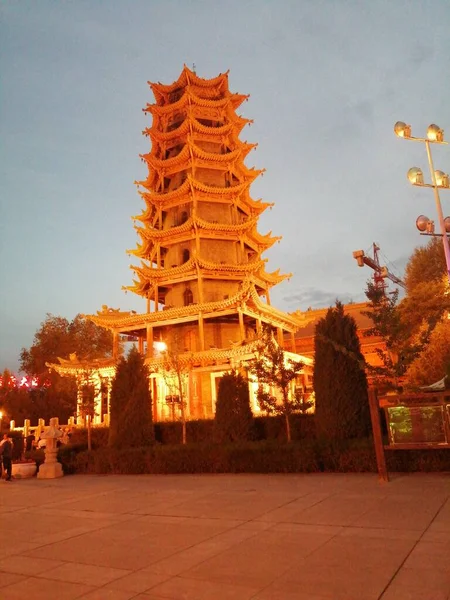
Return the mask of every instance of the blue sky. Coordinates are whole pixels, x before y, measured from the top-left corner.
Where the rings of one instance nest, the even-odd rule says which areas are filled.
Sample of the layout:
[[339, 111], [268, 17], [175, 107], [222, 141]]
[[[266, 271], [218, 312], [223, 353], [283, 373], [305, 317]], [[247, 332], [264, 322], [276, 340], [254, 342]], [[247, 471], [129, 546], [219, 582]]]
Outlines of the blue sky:
[[[262, 216], [258, 230], [284, 236], [268, 253], [269, 268], [293, 273], [293, 278], [272, 290], [272, 303], [287, 311], [330, 305], [336, 299], [361, 301], [369, 270], [357, 268], [351, 252], [377, 241], [400, 275], [413, 248], [424, 242], [415, 229], [415, 219], [421, 212], [435, 219], [432, 193], [409, 186], [405, 174], [410, 166], [427, 166], [424, 147], [394, 138], [393, 125], [398, 119], [413, 124], [413, 134], [423, 135], [429, 123], [436, 122], [450, 133], [450, 116], [448, 64], [450, 53], [450, 6], [447, 0], [313, 0], [170, 0], [90, 1], [3, 0], [1, 7], [0, 173], [1, 177], [0, 242], [0, 368], [16, 368], [21, 347], [31, 345], [34, 333], [48, 312], [72, 318], [79, 312], [93, 313], [103, 305], [144, 311], [144, 301], [120, 290], [131, 282], [130, 259], [124, 252], [138, 241], [130, 217], [143, 208], [132, 181], [145, 176], [138, 154], [148, 151], [148, 141], [140, 133], [151, 121], [141, 110], [152, 98], [147, 80], [170, 83], [178, 77], [184, 63], [196, 66], [197, 74], [208, 78], [230, 69], [230, 89], [252, 95], [238, 112], [255, 121], [241, 136], [259, 144], [246, 163], [268, 171], [252, 187], [252, 196], [276, 204]], [[436, 148], [435, 168], [450, 171], [450, 149]], [[445, 215], [450, 215], [450, 193], [442, 197]]]

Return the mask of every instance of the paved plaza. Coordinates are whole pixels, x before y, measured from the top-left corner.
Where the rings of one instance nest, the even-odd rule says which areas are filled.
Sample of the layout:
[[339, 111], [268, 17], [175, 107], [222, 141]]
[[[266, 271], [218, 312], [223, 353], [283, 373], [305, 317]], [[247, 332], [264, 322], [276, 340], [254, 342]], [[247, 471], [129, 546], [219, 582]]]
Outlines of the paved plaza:
[[450, 474], [395, 475], [389, 484], [382, 484], [371, 474], [302, 474], [298, 475], [136, 476], [71, 476], [49, 481], [35, 479], [0, 483], [0, 600], [73, 600], [158, 600], [221, 600], [318, 600], [322, 599], [447, 600], [450, 596]]

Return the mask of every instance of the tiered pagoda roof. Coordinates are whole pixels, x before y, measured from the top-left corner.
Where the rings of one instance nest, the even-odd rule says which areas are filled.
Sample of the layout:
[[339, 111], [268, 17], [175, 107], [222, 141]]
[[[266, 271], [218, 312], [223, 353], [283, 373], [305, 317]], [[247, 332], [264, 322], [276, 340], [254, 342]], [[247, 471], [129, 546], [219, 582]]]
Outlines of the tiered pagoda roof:
[[[140, 156], [149, 169], [146, 180], [136, 182], [146, 206], [141, 214], [132, 218], [141, 223], [136, 229], [141, 241], [136, 248], [127, 252], [141, 259], [141, 265], [132, 267], [137, 276], [132, 285], [124, 288], [145, 297], [154, 297], [155, 286], [168, 286], [200, 277], [204, 279], [251, 280], [260, 295], [290, 275], [266, 273], [261, 254], [281, 238], [260, 234], [257, 230], [257, 219], [262, 212], [272, 205], [250, 197], [249, 189], [251, 184], [263, 171], [245, 166], [244, 160], [256, 146], [239, 139], [240, 130], [250, 121], [236, 114], [236, 110], [249, 96], [229, 92], [227, 72], [211, 80], [202, 79], [185, 65], [179, 79], [172, 84], [150, 83], [156, 101], [142, 109], [153, 117], [152, 126], [143, 132], [153, 140], [150, 152]], [[199, 240], [222, 240], [240, 244], [248, 251], [236, 259], [215, 261], [199, 250]], [[161, 249], [197, 240], [197, 248], [184, 263], [168, 266], [159, 258]], [[202, 213], [202, 203], [222, 205], [234, 210], [233, 217], [212, 220]], [[188, 207], [184, 221], [176, 224], [164, 222], [165, 215], [179, 207]], [[212, 177], [207, 174], [212, 172], [216, 174]]]

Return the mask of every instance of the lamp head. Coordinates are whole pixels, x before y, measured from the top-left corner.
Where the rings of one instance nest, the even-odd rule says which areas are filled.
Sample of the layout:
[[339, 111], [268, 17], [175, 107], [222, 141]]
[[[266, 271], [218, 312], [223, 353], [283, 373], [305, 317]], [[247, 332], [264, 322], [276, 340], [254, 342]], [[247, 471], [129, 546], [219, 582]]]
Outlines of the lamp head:
[[434, 222], [424, 215], [420, 215], [416, 220], [416, 226], [418, 230], [422, 233], [434, 233]]
[[450, 187], [449, 182], [449, 178], [448, 174], [444, 173], [443, 171], [437, 170], [436, 169], [435, 174], [436, 185], [439, 187], [445, 188], [449, 188]]
[[161, 341], [155, 341], [153, 344], [154, 349], [159, 353], [165, 352], [167, 349], [167, 345], [165, 342]]
[[427, 137], [429, 141], [434, 142], [443, 142], [444, 140], [444, 132], [439, 126], [435, 124], [430, 124], [427, 130]]
[[423, 173], [421, 169], [417, 167], [414, 167], [408, 170], [407, 176], [411, 184], [416, 185], [423, 185], [424, 182], [423, 177]]
[[405, 138], [410, 138], [411, 136], [411, 126], [406, 124], [406, 123], [399, 121], [394, 125], [394, 132], [398, 137]]
[[445, 229], [446, 233], [450, 233], [450, 215], [448, 218], [447, 216], [444, 220]]

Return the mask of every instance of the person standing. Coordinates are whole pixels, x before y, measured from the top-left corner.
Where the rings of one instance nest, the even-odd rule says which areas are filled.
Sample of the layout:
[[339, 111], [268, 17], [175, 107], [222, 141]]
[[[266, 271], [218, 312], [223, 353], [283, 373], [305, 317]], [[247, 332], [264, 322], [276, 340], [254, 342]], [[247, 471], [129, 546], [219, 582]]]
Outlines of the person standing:
[[3, 467], [5, 471], [6, 475], [6, 481], [10, 481], [12, 476], [12, 453], [13, 445], [11, 440], [5, 432], [2, 442], [0, 446], [0, 454], [2, 458]]

